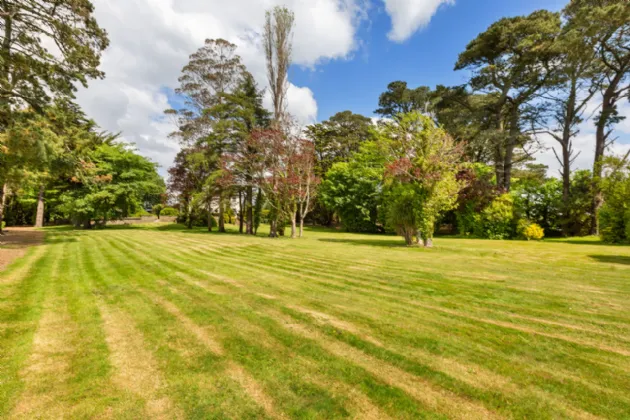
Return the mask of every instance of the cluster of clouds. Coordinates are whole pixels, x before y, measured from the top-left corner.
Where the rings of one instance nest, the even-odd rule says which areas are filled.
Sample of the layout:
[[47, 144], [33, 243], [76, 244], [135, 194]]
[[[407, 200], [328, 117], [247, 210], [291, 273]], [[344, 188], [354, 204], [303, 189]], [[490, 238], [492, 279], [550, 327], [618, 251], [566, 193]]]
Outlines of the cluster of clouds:
[[[101, 68], [106, 72], [106, 79], [91, 82], [89, 89], [81, 89], [76, 97], [91, 118], [95, 119], [103, 129], [121, 133], [125, 140], [136, 144], [140, 152], [161, 165], [161, 173], [165, 174], [178, 150], [178, 144], [168, 136], [174, 129], [173, 122], [163, 116], [163, 111], [170, 108], [169, 95], [177, 85], [177, 79], [190, 54], [202, 46], [206, 38], [223, 38], [238, 45], [238, 53], [261, 86], [266, 86], [265, 65], [260, 34], [264, 21], [265, 11], [276, 5], [285, 5], [294, 11], [296, 19], [293, 56], [295, 64], [312, 69], [331, 60], [348, 60], [361, 44], [357, 36], [358, 28], [369, 19], [368, 12], [378, 6], [367, 0], [129, 0], [123, 1], [93, 0], [97, 21], [108, 31], [111, 43], [103, 55]], [[393, 25], [389, 37], [393, 41], [403, 41], [427, 23], [444, 0], [371, 0], [384, 3]], [[288, 91], [289, 110], [303, 125], [317, 121], [317, 103], [311, 88], [291, 84]]]

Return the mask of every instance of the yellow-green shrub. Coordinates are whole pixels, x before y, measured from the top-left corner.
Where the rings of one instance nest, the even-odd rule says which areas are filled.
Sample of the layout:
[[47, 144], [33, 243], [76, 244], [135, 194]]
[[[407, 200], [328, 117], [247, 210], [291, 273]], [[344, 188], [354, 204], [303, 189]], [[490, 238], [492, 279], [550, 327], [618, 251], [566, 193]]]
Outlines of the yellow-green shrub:
[[544, 230], [542, 227], [535, 223], [531, 223], [524, 229], [523, 233], [524, 237], [528, 240], [540, 240], [544, 238]]

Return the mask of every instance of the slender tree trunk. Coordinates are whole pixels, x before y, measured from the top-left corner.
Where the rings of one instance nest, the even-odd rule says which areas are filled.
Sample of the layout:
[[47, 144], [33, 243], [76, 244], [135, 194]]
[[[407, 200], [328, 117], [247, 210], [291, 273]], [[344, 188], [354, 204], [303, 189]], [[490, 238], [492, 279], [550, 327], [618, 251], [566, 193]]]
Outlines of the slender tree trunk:
[[247, 197], [246, 198], [247, 202], [246, 203], [246, 234], [250, 234], [250, 235], [254, 234], [253, 227], [253, 187], [249, 186], [246, 193]]
[[238, 196], [239, 202], [239, 233], [242, 234], [243, 232], [244, 224], [244, 220], [243, 199], [242, 192], [243, 191], [239, 190], [239, 198]]
[[224, 201], [221, 195], [219, 197], [219, 210], [218, 219], [219, 217], [218, 224], [218, 231], [223, 234], [226, 230], [225, 231], [224, 212]]
[[303, 236], [304, 222], [304, 218], [302, 217], [300, 218], [299, 231], [299, 237], [302, 238]]
[[433, 238], [431, 237], [426, 237], [428, 238], [424, 238], [423, 243], [424, 241], [424, 247], [427, 248], [432, 248], [433, 246]]
[[187, 216], [186, 225], [188, 229], [192, 229], [193, 222], [192, 207], [191, 203], [189, 200], [186, 204], [185, 202], [186, 206]]
[[0, 235], [4, 235], [3, 229], [2, 228], [2, 224], [4, 220], [4, 213], [6, 202], [7, 189], [7, 185], [5, 182], [0, 190]]
[[516, 110], [512, 112], [510, 123], [510, 128], [507, 142], [505, 150], [505, 154], [503, 168], [503, 188], [509, 192], [511, 187], [511, 181], [514, 149], [517, 143], [517, 139], [520, 132], [518, 125], [518, 111]]
[[37, 209], [36, 215], [35, 226], [36, 228], [40, 228], [44, 226], [44, 185], [40, 185], [40, 189], [39, 189]]
[[274, 218], [273, 217], [270, 221], [270, 230], [269, 237], [274, 238], [275, 238], [278, 236], [277, 231], [277, 220]]
[[296, 220], [297, 218], [297, 210], [296, 210], [292, 213], [291, 220], [291, 238], [296, 238], [297, 234]]
[[84, 229], [86, 229], [88, 230], [92, 228], [91, 222], [90, 218], [89, 218], [84, 221]]
[[605, 152], [606, 142], [607, 136], [606, 129], [609, 118], [614, 109], [614, 104], [612, 98], [612, 94], [608, 88], [604, 95], [601, 114], [596, 124], [596, 140], [594, 161], [593, 170], [593, 199], [591, 207], [591, 226], [590, 233], [593, 235], [599, 235], [599, 210], [603, 202], [603, 194], [601, 188], [601, 181], [603, 169], [603, 160]]
[[211, 197], [208, 201], [207, 206], [207, 223], [208, 231], [211, 232], [212, 232], [213, 218], [212, 214], [212, 210], [211, 205], [212, 199]]

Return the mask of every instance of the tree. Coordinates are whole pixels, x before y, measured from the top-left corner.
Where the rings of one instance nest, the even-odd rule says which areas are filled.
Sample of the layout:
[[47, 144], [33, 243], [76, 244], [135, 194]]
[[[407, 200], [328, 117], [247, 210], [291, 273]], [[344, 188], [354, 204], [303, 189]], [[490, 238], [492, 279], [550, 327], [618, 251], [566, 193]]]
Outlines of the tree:
[[[294, 13], [285, 7], [277, 6], [271, 10], [266, 12], [265, 26], [263, 32], [263, 39], [267, 68], [267, 75], [273, 107], [273, 116], [272, 127], [276, 130], [282, 130], [288, 133], [289, 119], [286, 109], [287, 105], [288, 77], [288, 71], [291, 64], [292, 44], [292, 34], [294, 23]], [[269, 202], [272, 206], [270, 236], [273, 237], [277, 236], [278, 216], [283, 212], [279, 211], [278, 203]], [[271, 137], [277, 140], [277, 134]], [[278, 145], [269, 145], [274, 148]]]
[[[586, 41], [582, 35], [565, 27], [557, 42], [557, 48], [560, 58], [558, 62], [559, 84], [556, 89], [544, 97], [550, 104], [552, 127], [544, 132], [548, 134], [560, 145], [560, 154], [553, 148], [554, 154], [560, 165], [560, 173], [562, 180], [562, 198], [563, 206], [562, 211], [565, 215], [565, 221], [570, 220], [569, 214], [571, 210], [571, 168], [579, 153], [575, 153], [573, 146], [573, 139], [579, 132], [579, 126], [585, 119], [584, 115], [589, 103], [597, 92], [602, 80], [602, 75], [595, 63], [595, 56], [594, 49]], [[569, 234], [569, 225], [565, 224], [563, 229], [565, 234]]]
[[160, 217], [160, 216], [165, 207], [163, 204], [159, 203], [157, 204], [156, 204], [152, 207], [152, 211], [157, 217], [159, 221]]
[[[76, 89], [75, 82], [87, 86], [87, 78], [103, 78], [103, 73], [98, 70], [101, 52], [109, 45], [106, 32], [99, 27], [93, 16], [93, 4], [88, 0], [18, 0], [0, 2], [0, 59], [0, 130], [4, 131], [12, 124], [14, 111], [28, 106], [40, 112], [50, 101], [51, 97], [61, 96], [72, 97]], [[40, 40], [49, 39], [51, 47], [47, 48]]]
[[[180, 85], [176, 92], [185, 97], [185, 107], [178, 110], [166, 110], [167, 114], [176, 116], [178, 131], [172, 134], [186, 146], [196, 146], [205, 153], [205, 163], [215, 171], [221, 170], [219, 166], [226, 154], [234, 151], [236, 142], [245, 138], [243, 122], [237, 118], [233, 118], [238, 105], [230, 98], [247, 74], [239, 56], [235, 52], [237, 46], [223, 39], [207, 40], [200, 49], [190, 56], [189, 62], [182, 70], [182, 75], [179, 79]], [[219, 200], [219, 232], [225, 232], [224, 220], [223, 216], [225, 200]], [[224, 193], [217, 189], [219, 195], [223, 197]]]
[[320, 200], [326, 208], [336, 213], [345, 229], [351, 232], [376, 232], [383, 231], [383, 225], [380, 221], [378, 209], [381, 199], [381, 193], [387, 153], [382, 144], [376, 140], [376, 134], [372, 133], [374, 140], [363, 143], [358, 152], [353, 154], [348, 162], [336, 162], [326, 174], [320, 187], [319, 196]]
[[448, 87], [439, 85], [433, 93], [433, 103], [434, 113], [438, 124], [446, 130], [457, 142], [465, 145], [466, 157], [473, 162], [488, 164], [493, 162], [495, 137], [492, 128], [493, 115], [490, 108], [494, 101], [494, 95], [488, 94], [471, 93], [463, 86]]
[[122, 142], [104, 142], [86, 154], [86, 159], [71, 180], [71, 185], [62, 193], [60, 209], [77, 225], [82, 225], [86, 228], [92, 228], [91, 221], [95, 221], [100, 225], [105, 225], [107, 221], [126, 217], [138, 210], [145, 203], [157, 203], [164, 192], [164, 181], [158, 174], [156, 170], [156, 164], [139, 155]]
[[[254, 181], [256, 162], [260, 158], [247, 140], [248, 136], [256, 129], [267, 128], [270, 123], [270, 113], [264, 108], [262, 103], [263, 91], [259, 89], [253, 77], [249, 72], [245, 72], [241, 81], [235, 93], [226, 98], [235, 104], [233, 117], [241, 120], [242, 124], [234, 150], [231, 156], [233, 173], [235, 181], [238, 185], [239, 203], [245, 203], [239, 214], [241, 225], [244, 217], [246, 221], [246, 234], [254, 234], [253, 220], [254, 216], [254, 207], [253, 203], [255, 182]], [[241, 200], [241, 192], [245, 193], [244, 200]]]
[[605, 151], [612, 141], [611, 135], [613, 131], [612, 127], [621, 120], [618, 111], [618, 102], [630, 93], [630, 3], [624, 0], [572, 0], [564, 11], [568, 19], [568, 31], [573, 37], [583, 39], [585, 44], [593, 49], [597, 58], [597, 64], [603, 73], [604, 77], [600, 86], [602, 97], [601, 109], [596, 121], [595, 155], [593, 169], [594, 193], [592, 215], [592, 234], [598, 234], [598, 211], [603, 202], [601, 183]]
[[374, 112], [386, 118], [392, 118], [401, 113], [408, 113], [414, 111], [418, 111], [428, 115], [432, 110], [432, 106], [431, 101], [432, 97], [430, 87], [422, 86], [415, 89], [409, 89], [406, 82], [400, 81], [394, 81], [387, 86], [387, 91], [381, 94], [379, 98], [379, 108]]
[[625, 243], [630, 241], [630, 208], [628, 204], [630, 201], [630, 166], [628, 159], [630, 156], [630, 151], [623, 158], [615, 157], [608, 157], [604, 162], [603, 172], [604, 176], [602, 184], [604, 197], [605, 200], [599, 215], [601, 228], [600, 236], [604, 242], [613, 243]]
[[436, 126], [430, 118], [417, 112], [399, 114], [394, 121], [383, 123], [378, 132], [379, 141], [387, 152], [387, 163], [384, 177], [385, 181], [384, 202], [387, 223], [405, 238], [407, 245], [412, 245], [414, 236], [427, 247], [431, 246], [436, 222], [444, 212], [454, 208], [458, 194], [463, 184], [457, 177], [463, 151], [444, 130]]
[[180, 211], [185, 218], [185, 223], [188, 228], [192, 228], [196, 218], [195, 205], [195, 194], [201, 190], [206, 180], [210, 175], [212, 168], [210, 168], [205, 159], [206, 154], [201, 147], [189, 147], [183, 149], [176, 155], [173, 166], [169, 168], [168, 191], [179, 198], [180, 202]]
[[[317, 195], [320, 179], [316, 176], [315, 171], [316, 161], [314, 147], [313, 143], [307, 140], [298, 139], [297, 149], [293, 159], [292, 170], [295, 186], [295, 198], [297, 202], [297, 207], [300, 220], [299, 231], [299, 237], [303, 236], [304, 221], [308, 214], [312, 211]], [[292, 237], [294, 237], [295, 226], [295, 217], [294, 215], [292, 227]]]
[[[52, 97], [72, 97], [76, 89], [75, 83], [79, 83], [86, 87], [88, 78], [103, 78], [103, 73], [98, 70], [101, 52], [106, 48], [109, 42], [105, 31], [99, 27], [93, 16], [93, 4], [87, 0], [19, 0], [0, 2], [0, 132], [5, 133], [16, 121], [16, 111], [19, 115], [26, 107], [40, 112], [49, 104]], [[4, 192], [9, 189], [5, 184], [9, 168], [5, 171], [0, 171], [0, 203], [5, 203]], [[46, 48], [40, 40], [44, 38], [49, 40], [52, 47]], [[0, 205], [0, 227], [4, 208]], [[5, 165], [12, 163], [10, 159], [1, 163]]]
[[294, 23], [294, 13], [285, 7], [277, 6], [271, 10], [266, 12], [265, 26], [263, 32], [263, 39], [267, 68], [267, 74], [273, 106], [274, 128], [279, 129], [284, 127], [284, 124], [288, 122], [286, 112], [287, 103], [286, 98], [288, 87], [288, 71], [291, 64], [292, 44], [292, 34]]
[[359, 151], [362, 144], [373, 139], [373, 124], [371, 119], [359, 114], [355, 114], [350, 111], [344, 111], [335, 114], [326, 121], [308, 126], [306, 129], [306, 136], [313, 141], [317, 160], [317, 172], [319, 176], [324, 176], [334, 163], [339, 162], [345, 162], [349, 161], [353, 154]]
[[512, 168], [515, 162], [515, 149], [524, 147], [530, 139], [523, 131], [523, 115], [526, 107], [542, 90], [555, 86], [557, 74], [553, 65], [557, 60], [555, 42], [561, 29], [560, 14], [541, 10], [526, 16], [500, 19], [469, 43], [464, 52], [460, 54], [455, 70], [465, 69], [473, 71], [474, 75], [470, 82], [471, 88], [493, 95], [494, 101], [489, 105], [493, 115], [494, 163], [498, 185], [509, 191], [511, 184]]

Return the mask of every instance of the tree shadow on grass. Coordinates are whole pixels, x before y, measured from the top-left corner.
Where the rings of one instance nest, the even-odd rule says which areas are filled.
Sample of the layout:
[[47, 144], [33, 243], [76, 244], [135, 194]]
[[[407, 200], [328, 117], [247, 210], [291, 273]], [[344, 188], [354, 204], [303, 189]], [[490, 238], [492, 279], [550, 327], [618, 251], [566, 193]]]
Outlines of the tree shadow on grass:
[[603, 263], [610, 263], [615, 264], [630, 265], [630, 256], [624, 256], [604, 255], [589, 255], [589, 257]]
[[380, 239], [341, 239], [319, 238], [318, 241], [334, 243], [341, 243], [360, 246], [374, 246], [390, 248], [407, 248], [405, 242], [400, 239], [386, 239], [388, 240]]

